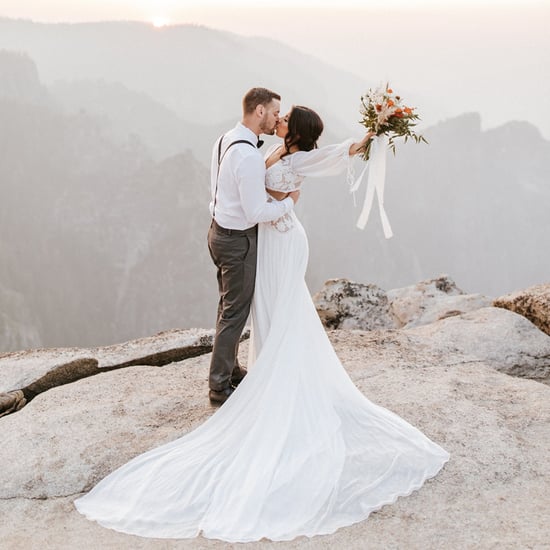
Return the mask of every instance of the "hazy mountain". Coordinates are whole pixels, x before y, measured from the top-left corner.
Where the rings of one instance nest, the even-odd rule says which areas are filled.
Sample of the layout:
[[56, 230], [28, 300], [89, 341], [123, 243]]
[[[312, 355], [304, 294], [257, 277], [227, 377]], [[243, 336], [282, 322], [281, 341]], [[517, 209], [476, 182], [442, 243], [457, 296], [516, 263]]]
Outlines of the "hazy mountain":
[[19, 256], [18, 252], [0, 240], [0, 352], [7, 349], [12, 350], [42, 347], [41, 326], [38, 312], [33, 310], [26, 296], [17, 288], [20, 277], [18, 273], [20, 269]]
[[233, 121], [211, 126], [203, 126], [185, 121], [174, 112], [142, 92], [134, 92], [120, 83], [103, 81], [79, 80], [77, 81], [56, 81], [51, 87], [51, 94], [63, 111], [68, 114], [86, 113], [100, 119], [112, 140], [119, 145], [123, 145], [137, 138], [146, 146], [150, 154], [157, 160], [169, 157], [190, 147], [206, 164], [209, 157], [213, 140]]
[[111, 342], [176, 326], [204, 324], [206, 308], [214, 316], [216, 295], [208, 291], [211, 303], [209, 309], [199, 297], [206, 295], [204, 272], [212, 268], [204, 242], [208, 224], [208, 173], [189, 153], [181, 153], [158, 164], [151, 160], [144, 145], [138, 141], [122, 147], [106, 139], [102, 120], [86, 114], [66, 115], [51, 105], [1, 99], [0, 104], [0, 249], [2, 256], [0, 275], [0, 350], [40, 345], [87, 345], [104, 341]]
[[340, 121], [342, 129], [350, 126], [356, 121], [359, 97], [367, 84], [355, 76], [335, 68], [273, 40], [257, 37], [252, 38], [192, 25], [180, 25], [157, 29], [145, 23], [119, 22], [64, 24], [46, 24], [0, 18], [0, 48], [26, 52], [37, 62], [43, 82], [49, 85], [57, 80], [103, 79], [108, 82], [119, 82], [133, 91], [145, 93], [175, 112], [185, 120], [201, 124], [215, 124], [240, 116], [240, 103], [244, 91], [253, 86], [261, 85], [278, 90], [289, 103], [305, 103]]
[[30, 57], [23, 53], [8, 52], [0, 49], [0, 99], [15, 99], [31, 103], [42, 102], [46, 100], [46, 91], [40, 82], [36, 66]]
[[[10, 42], [25, 43], [45, 60], [46, 70], [23, 53], [0, 52], [0, 351], [35, 346], [99, 345], [146, 335], [169, 327], [213, 326], [216, 298], [215, 273], [206, 249], [209, 156], [213, 140], [238, 119], [241, 92], [263, 74], [247, 64], [256, 59], [260, 42], [200, 28], [178, 27], [166, 35], [138, 24], [48, 25], [0, 20], [0, 47]], [[354, 228], [360, 207], [354, 207], [344, 176], [306, 181], [298, 210], [310, 239], [309, 287], [315, 292], [327, 278], [342, 276], [392, 289], [448, 271], [465, 290], [497, 295], [549, 279], [550, 219], [547, 214], [550, 197], [550, 145], [533, 126], [518, 121], [482, 133], [478, 114], [470, 114], [443, 122], [425, 131], [430, 145], [406, 144], [388, 159], [386, 208], [396, 236], [389, 241], [382, 237], [376, 205], [365, 232]], [[316, 81], [318, 98], [328, 91], [312, 73], [341, 91], [325, 98], [331, 109], [320, 109], [327, 127], [322, 144], [347, 137], [342, 118], [335, 115], [342, 106], [338, 98], [350, 93], [346, 77], [329, 67], [316, 71], [321, 62], [295, 54], [291, 64], [289, 50], [268, 40], [264, 49], [279, 81], [305, 87], [298, 92], [307, 96]], [[210, 61], [223, 73], [227, 65], [237, 72], [217, 88], [210, 88], [208, 71], [199, 69], [172, 44], [185, 38], [190, 52], [210, 48]], [[115, 59], [126, 51], [129, 69], [118, 73], [109, 65], [110, 51]], [[182, 104], [161, 99], [171, 85], [184, 97]], [[140, 58], [141, 42], [128, 42], [130, 35], [150, 45], [152, 59]], [[176, 58], [181, 73], [194, 76], [184, 87], [172, 73]], [[211, 104], [218, 117], [216, 124], [205, 124], [212, 113], [202, 116]], [[185, 101], [194, 95], [197, 99], [185, 117]], [[240, 54], [240, 66], [228, 45], [230, 41]], [[356, 193], [360, 205], [365, 191]], [[281, 86], [260, 81], [284, 92]], [[305, 80], [296, 75], [301, 67]], [[50, 75], [42, 82], [38, 75]]]

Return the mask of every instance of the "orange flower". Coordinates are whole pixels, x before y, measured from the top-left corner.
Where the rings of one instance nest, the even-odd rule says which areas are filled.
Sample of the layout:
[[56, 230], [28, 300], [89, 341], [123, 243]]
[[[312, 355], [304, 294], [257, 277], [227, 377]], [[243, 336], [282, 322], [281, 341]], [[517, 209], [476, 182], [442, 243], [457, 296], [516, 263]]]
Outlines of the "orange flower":
[[387, 91], [387, 93], [391, 93], [389, 94], [393, 93], [393, 90], [390, 88], [388, 88]]
[[383, 107], [379, 104], [375, 104], [377, 105], [375, 106], [377, 111], [380, 112], [382, 108]]
[[400, 108], [397, 108], [395, 112], [397, 113], [401, 113], [404, 111]]
[[404, 109], [405, 113], [409, 115], [412, 114], [412, 108], [408, 107], [405, 107]]
[[394, 106], [394, 102], [390, 99], [387, 103], [389, 107], [390, 107]]

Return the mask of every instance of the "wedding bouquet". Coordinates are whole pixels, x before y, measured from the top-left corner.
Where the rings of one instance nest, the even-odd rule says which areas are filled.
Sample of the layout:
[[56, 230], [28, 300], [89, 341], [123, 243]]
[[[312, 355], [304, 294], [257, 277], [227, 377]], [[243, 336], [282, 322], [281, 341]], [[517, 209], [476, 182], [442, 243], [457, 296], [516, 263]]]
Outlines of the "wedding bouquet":
[[369, 160], [359, 177], [350, 187], [351, 192], [355, 193], [359, 187], [366, 172], [368, 171], [367, 186], [364, 205], [356, 225], [359, 229], [364, 229], [369, 218], [375, 194], [377, 196], [383, 230], [386, 238], [391, 238], [393, 234], [384, 206], [384, 194], [386, 163], [386, 152], [389, 146], [395, 154], [395, 139], [403, 136], [405, 143], [410, 137], [417, 142], [427, 142], [423, 136], [416, 133], [413, 129], [420, 117], [414, 112], [414, 108], [403, 104], [400, 96], [396, 95], [387, 83], [386, 86], [375, 89], [369, 89], [366, 95], [361, 97], [361, 111], [362, 119], [360, 123], [369, 131], [375, 132], [376, 136], [368, 141], [361, 153], [363, 160]]
[[[395, 138], [403, 137], [405, 142], [410, 138], [414, 139], [416, 143], [423, 142], [428, 143], [424, 137], [414, 132], [413, 128], [420, 117], [414, 111], [415, 107], [409, 107], [403, 104], [400, 96], [395, 94], [388, 84], [383, 88], [369, 89], [365, 96], [361, 97], [361, 107], [360, 112], [363, 118], [360, 122], [367, 130], [375, 132], [377, 136], [388, 135], [388, 145], [395, 154]], [[369, 141], [361, 155], [364, 161], [369, 159], [372, 141]]]

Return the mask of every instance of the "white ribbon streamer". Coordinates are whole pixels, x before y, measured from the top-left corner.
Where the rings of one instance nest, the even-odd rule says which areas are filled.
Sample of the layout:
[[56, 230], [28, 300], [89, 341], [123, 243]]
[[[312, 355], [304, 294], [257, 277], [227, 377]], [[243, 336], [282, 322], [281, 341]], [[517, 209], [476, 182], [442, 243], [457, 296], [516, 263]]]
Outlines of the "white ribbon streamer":
[[384, 135], [374, 137], [371, 146], [370, 155], [367, 164], [349, 191], [355, 192], [359, 187], [365, 174], [368, 170], [366, 194], [363, 208], [356, 225], [360, 229], [364, 229], [367, 223], [371, 210], [374, 198], [374, 193], [376, 191], [384, 235], [386, 239], [392, 238], [393, 234], [387, 215], [384, 208], [384, 194], [386, 163], [386, 156], [388, 145], [388, 137]]

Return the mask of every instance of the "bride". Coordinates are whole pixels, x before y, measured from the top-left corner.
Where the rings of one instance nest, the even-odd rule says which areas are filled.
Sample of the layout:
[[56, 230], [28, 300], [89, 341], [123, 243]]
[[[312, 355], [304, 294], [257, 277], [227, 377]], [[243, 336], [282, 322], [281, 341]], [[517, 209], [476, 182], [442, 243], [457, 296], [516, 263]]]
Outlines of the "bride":
[[[199, 535], [231, 542], [247, 542], [261, 539], [282, 540], [332, 533], [338, 528], [363, 520], [373, 511], [417, 489], [429, 478], [435, 476], [449, 458], [448, 453], [395, 414], [369, 401], [353, 384], [334, 351], [317, 314], [304, 280], [308, 256], [307, 236], [293, 210], [276, 221], [258, 225], [258, 259], [249, 354], [249, 372], [223, 406], [198, 428], [174, 441], [140, 455], [102, 480], [91, 492], [74, 502], [79, 511], [107, 528], [146, 537], [167, 538], [189, 538]], [[296, 105], [280, 122], [276, 134], [284, 140], [266, 151], [266, 188], [274, 201], [299, 188], [305, 177], [338, 173], [346, 169], [351, 155], [360, 151], [369, 138], [316, 148], [323, 125], [316, 112]]]

